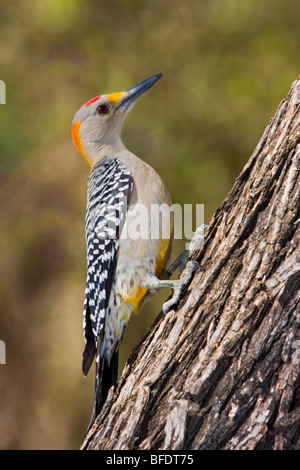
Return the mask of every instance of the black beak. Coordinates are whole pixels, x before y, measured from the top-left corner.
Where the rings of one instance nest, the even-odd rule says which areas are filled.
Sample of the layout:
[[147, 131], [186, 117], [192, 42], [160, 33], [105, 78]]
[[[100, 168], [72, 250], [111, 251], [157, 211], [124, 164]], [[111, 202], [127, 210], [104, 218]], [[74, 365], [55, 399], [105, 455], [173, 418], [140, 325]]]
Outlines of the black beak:
[[159, 73], [139, 83], [131, 88], [126, 92], [125, 91], [125, 95], [118, 104], [116, 109], [120, 108], [118, 107], [123, 107], [127, 108], [135, 102], [137, 98], [138, 98], [143, 94], [151, 87], [156, 83], [156, 82], [162, 75], [162, 73]]

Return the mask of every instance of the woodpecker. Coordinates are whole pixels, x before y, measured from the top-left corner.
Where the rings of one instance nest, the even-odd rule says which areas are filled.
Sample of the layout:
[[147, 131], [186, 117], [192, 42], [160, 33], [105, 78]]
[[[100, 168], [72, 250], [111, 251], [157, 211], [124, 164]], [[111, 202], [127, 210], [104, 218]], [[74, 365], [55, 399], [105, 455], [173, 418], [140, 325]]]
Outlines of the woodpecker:
[[[88, 183], [86, 217], [87, 277], [84, 301], [83, 324], [85, 344], [82, 366], [84, 377], [88, 372], [95, 357], [96, 371], [93, 411], [88, 430], [90, 429], [101, 409], [111, 386], [115, 386], [118, 372], [118, 349], [132, 314], [138, 312], [148, 293], [164, 287], [173, 288], [173, 297], [162, 306], [165, 314], [174, 303], [178, 301], [182, 288], [189, 280], [198, 263], [188, 261], [180, 280], [169, 280], [166, 267], [170, 254], [173, 231], [173, 220], [169, 209], [172, 203], [168, 190], [160, 177], [153, 168], [129, 151], [124, 145], [121, 138], [121, 130], [124, 119], [136, 100], [152, 86], [163, 74], [157, 74], [143, 81], [126, 91], [100, 95], [88, 100], [75, 114], [72, 124], [72, 135], [75, 145], [91, 168]], [[161, 218], [154, 216], [153, 207], [160, 208], [163, 213]], [[143, 208], [144, 211], [137, 224], [136, 208]], [[145, 231], [141, 237], [141, 227]]]

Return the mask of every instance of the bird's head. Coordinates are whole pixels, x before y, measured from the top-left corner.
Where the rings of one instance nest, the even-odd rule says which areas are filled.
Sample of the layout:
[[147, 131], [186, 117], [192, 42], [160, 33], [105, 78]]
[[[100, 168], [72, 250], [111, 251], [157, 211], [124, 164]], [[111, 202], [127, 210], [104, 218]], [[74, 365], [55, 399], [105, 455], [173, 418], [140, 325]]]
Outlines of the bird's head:
[[126, 91], [96, 96], [88, 101], [78, 110], [73, 119], [72, 126], [72, 137], [77, 148], [91, 167], [98, 161], [105, 157], [108, 152], [114, 151], [124, 148], [121, 139], [121, 130], [124, 119], [126, 115], [133, 105], [137, 98], [149, 89], [163, 74], [157, 74], [143, 81]]

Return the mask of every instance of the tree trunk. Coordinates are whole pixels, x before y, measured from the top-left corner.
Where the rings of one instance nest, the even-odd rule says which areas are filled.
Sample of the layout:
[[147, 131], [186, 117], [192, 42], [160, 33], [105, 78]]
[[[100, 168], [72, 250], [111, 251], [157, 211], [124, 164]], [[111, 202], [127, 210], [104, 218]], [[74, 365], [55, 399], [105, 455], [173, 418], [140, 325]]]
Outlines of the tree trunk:
[[204, 266], [205, 272], [197, 271], [175, 310], [158, 317], [151, 330], [134, 351], [126, 364], [115, 390], [111, 389], [106, 402], [94, 426], [83, 444], [82, 449], [144, 449], [159, 450], [234, 449], [300, 449], [300, 321], [299, 314], [300, 268], [299, 231], [300, 203], [299, 199], [300, 111], [300, 76], [269, 123], [256, 149], [225, 200], [216, 211], [207, 230], [203, 248], [192, 256]]

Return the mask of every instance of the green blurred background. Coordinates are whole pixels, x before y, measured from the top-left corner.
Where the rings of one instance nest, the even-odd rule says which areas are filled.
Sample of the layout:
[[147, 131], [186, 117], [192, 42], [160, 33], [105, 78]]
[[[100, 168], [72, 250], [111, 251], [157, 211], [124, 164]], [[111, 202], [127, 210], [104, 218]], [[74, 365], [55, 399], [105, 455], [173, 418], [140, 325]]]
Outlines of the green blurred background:
[[[0, 215], [1, 219], [0, 308], [0, 339], [6, 342], [6, 365], [0, 365], [0, 449], [72, 449], [80, 447], [90, 416], [93, 396], [94, 369], [85, 380], [80, 372], [83, 346], [82, 309], [86, 270], [84, 224], [88, 167], [73, 145], [70, 132], [72, 117], [83, 103], [97, 94], [124, 90], [153, 74], [163, 72], [164, 76], [135, 106], [124, 125], [123, 136], [128, 148], [151, 164], [166, 182], [174, 202], [182, 204], [205, 203], [205, 222], [209, 221], [215, 209], [223, 200], [260, 139], [266, 125], [299, 73], [300, 9], [298, 0], [136, 0], [0, 0], [0, 79], [6, 83], [6, 104], [0, 106]], [[132, 349], [150, 327], [169, 291], [165, 290], [150, 300], [137, 318], [133, 320], [121, 348], [121, 370]], [[174, 248], [174, 257], [184, 248], [185, 241], [176, 241]]]

